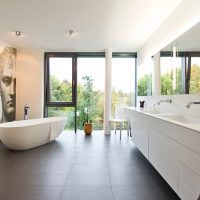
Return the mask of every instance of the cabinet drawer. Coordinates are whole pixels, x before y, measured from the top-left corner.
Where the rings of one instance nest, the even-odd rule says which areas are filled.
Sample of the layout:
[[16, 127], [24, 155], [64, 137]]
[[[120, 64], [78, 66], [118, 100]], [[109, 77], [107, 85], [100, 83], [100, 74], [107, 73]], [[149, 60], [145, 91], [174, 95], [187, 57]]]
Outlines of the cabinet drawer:
[[136, 112], [134, 112], [131, 116], [131, 121], [134, 123], [138, 123], [147, 125], [147, 116], [144, 114]]
[[192, 149], [200, 154], [200, 133], [196, 131], [191, 130], [186, 128], [180, 127], [179, 136], [179, 141], [182, 145], [183, 144], [191, 149]]
[[199, 176], [186, 167], [182, 164], [180, 162], [179, 167], [180, 172], [179, 179], [178, 193], [181, 198], [181, 199], [186, 200], [197, 200], [198, 197], [200, 193], [200, 176]]
[[179, 161], [189, 168], [190, 169], [195, 173], [199, 175], [200, 177], [200, 154], [197, 153], [189, 149], [182, 145], [179, 145]]
[[178, 141], [179, 126], [176, 125], [172, 123], [167, 122], [163, 120], [152, 117], [150, 117], [149, 120], [149, 127], [151, 127], [156, 130], [160, 132], [162, 134], [176, 141]]

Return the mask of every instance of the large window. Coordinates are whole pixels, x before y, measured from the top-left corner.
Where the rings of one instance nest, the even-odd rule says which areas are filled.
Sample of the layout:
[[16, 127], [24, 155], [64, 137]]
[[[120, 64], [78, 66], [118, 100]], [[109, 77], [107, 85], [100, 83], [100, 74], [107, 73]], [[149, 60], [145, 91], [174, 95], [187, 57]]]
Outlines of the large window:
[[112, 65], [112, 113], [114, 116], [114, 112], [117, 106], [118, 107], [122, 107], [135, 106], [135, 71], [136, 67], [135, 66], [136, 60], [135, 55], [131, 55], [133, 54], [122, 56], [113, 54]]
[[[88, 121], [92, 120], [94, 124], [93, 129], [95, 130], [99, 130], [103, 129], [104, 115], [104, 106], [105, 72], [105, 53], [71, 53], [47, 52], [45, 55], [45, 94], [44, 103], [45, 107], [44, 114], [46, 117], [63, 116], [67, 116], [67, 124], [66, 129], [82, 129], [83, 123], [89, 117]], [[130, 53], [126, 54], [120, 53], [113, 53], [112, 68], [112, 112], [114, 113], [115, 108], [118, 107], [135, 106], [135, 72], [136, 54]]]

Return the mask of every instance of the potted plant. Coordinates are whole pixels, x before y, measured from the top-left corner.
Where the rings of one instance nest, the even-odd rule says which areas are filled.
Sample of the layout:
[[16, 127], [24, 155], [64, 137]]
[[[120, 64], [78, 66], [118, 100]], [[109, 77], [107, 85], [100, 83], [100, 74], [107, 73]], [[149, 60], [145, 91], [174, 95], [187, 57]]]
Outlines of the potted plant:
[[84, 112], [86, 117], [84, 123], [83, 121], [83, 126], [85, 134], [87, 135], [91, 135], [92, 131], [93, 124], [92, 120], [89, 120], [89, 113], [88, 108], [84, 108]]
[[[93, 108], [95, 104], [94, 101], [93, 84], [93, 79], [89, 76], [85, 76], [81, 78], [84, 80], [83, 91], [83, 98], [84, 104], [83, 102], [81, 111], [83, 114], [83, 128], [86, 135], [90, 135], [92, 133], [93, 123], [91, 119]], [[90, 114], [90, 118], [89, 116]]]

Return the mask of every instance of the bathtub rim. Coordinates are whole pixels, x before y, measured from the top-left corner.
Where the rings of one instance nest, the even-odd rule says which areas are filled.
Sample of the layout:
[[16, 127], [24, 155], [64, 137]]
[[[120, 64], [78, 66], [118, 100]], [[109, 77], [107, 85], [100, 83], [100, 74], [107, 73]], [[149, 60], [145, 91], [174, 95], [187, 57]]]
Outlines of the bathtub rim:
[[16, 128], [28, 126], [32, 126], [41, 124], [54, 122], [57, 121], [63, 120], [67, 121], [67, 117], [48, 117], [46, 118], [39, 118], [24, 120], [20, 120], [9, 122], [2, 123], [0, 124], [0, 128]]

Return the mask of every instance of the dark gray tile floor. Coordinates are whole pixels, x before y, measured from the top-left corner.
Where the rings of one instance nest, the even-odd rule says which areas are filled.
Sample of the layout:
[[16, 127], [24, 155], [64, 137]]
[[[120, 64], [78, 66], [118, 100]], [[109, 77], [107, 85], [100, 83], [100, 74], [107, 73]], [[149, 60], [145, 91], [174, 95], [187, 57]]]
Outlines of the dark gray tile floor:
[[179, 198], [151, 165], [133, 144], [126, 134], [123, 134], [121, 142], [119, 139], [119, 135], [111, 134], [111, 136], [106, 136], [101, 132], [93, 132], [92, 136], [86, 136], [82, 133], [63, 132], [61, 136], [56, 141], [40, 147], [25, 151], [13, 151], [6, 149], [0, 142], [0, 200], [90, 200], [178, 200]]

